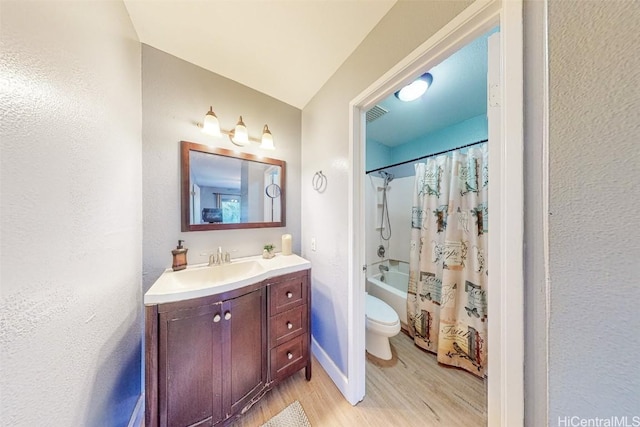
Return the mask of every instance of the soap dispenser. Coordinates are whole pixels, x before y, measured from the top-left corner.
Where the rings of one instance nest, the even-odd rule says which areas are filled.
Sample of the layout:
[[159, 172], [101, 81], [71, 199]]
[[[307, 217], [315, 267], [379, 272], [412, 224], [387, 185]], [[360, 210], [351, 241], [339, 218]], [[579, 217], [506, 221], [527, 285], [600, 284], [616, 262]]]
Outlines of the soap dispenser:
[[172, 270], [177, 271], [185, 269], [187, 265], [187, 253], [188, 249], [183, 247], [184, 240], [179, 240], [176, 249], [172, 250], [173, 260]]

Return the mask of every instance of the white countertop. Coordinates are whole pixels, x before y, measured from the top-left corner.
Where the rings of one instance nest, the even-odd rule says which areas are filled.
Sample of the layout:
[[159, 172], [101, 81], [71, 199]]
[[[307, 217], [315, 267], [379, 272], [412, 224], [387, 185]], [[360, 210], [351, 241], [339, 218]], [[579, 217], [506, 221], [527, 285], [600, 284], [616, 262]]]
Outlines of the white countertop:
[[[174, 272], [171, 268], [165, 270], [162, 274], [144, 295], [144, 305], [152, 305], [180, 301], [200, 297], [212, 295], [237, 289], [272, 277], [304, 270], [311, 268], [311, 263], [303, 258], [294, 254], [286, 256], [277, 253], [274, 258], [264, 259], [261, 255], [237, 259], [228, 264], [217, 266], [209, 266], [205, 264], [190, 266], [183, 270]], [[234, 270], [228, 277], [223, 273], [228, 270]], [[215, 275], [216, 279], [212, 279]]]

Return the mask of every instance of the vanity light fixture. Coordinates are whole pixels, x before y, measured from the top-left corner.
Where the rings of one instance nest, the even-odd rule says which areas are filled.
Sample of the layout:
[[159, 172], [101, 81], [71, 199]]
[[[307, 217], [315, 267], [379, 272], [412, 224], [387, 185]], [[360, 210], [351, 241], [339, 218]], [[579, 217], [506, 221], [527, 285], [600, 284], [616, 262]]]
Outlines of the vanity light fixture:
[[234, 129], [228, 131], [220, 128], [219, 121], [211, 106], [204, 119], [202, 125], [198, 124], [202, 132], [211, 136], [219, 136], [223, 134], [227, 135], [232, 143], [237, 146], [245, 146], [253, 142], [260, 143], [260, 148], [268, 150], [274, 150], [275, 148], [273, 141], [273, 137], [269, 129], [267, 124], [264, 124], [262, 137], [260, 141], [249, 136], [246, 126], [241, 115]]
[[269, 129], [267, 124], [265, 124], [263, 130], [263, 131], [260, 148], [269, 150], [273, 150], [275, 149], [273, 141], [273, 137]]
[[201, 130], [204, 133], [211, 136], [221, 136], [221, 131], [218, 119], [212, 109], [212, 106], [210, 106], [210, 110], [206, 113]]
[[412, 101], [422, 96], [427, 90], [431, 85], [433, 80], [433, 76], [429, 73], [425, 73], [419, 77], [411, 83], [407, 85], [399, 90], [393, 94], [400, 100], [406, 102]]
[[242, 116], [240, 116], [238, 121], [233, 131], [229, 132], [229, 137], [232, 143], [239, 146], [244, 146], [249, 144], [249, 139], [248, 132], [246, 126], [243, 121]]

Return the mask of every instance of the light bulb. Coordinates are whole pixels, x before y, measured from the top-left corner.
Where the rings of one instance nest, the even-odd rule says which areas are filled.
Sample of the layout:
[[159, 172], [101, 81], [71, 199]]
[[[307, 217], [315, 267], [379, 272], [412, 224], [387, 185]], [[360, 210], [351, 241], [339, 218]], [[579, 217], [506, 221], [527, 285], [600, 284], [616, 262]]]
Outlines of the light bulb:
[[233, 142], [239, 145], [245, 145], [249, 143], [248, 132], [244, 123], [241, 115], [235, 128], [233, 138]]
[[275, 149], [273, 141], [273, 137], [268, 127], [269, 126], [265, 124], [263, 129], [263, 133], [261, 142], [261, 146], [260, 148], [269, 150], [273, 150]]
[[402, 101], [407, 102], [417, 99], [423, 95], [427, 90], [431, 84], [433, 79], [432, 75], [429, 73], [425, 73], [413, 82], [399, 90], [399, 91], [395, 93], [396, 97]]
[[219, 122], [217, 117], [213, 111], [211, 106], [209, 112], [207, 112], [203, 121], [203, 125], [201, 131], [206, 134], [212, 136], [219, 136], [221, 135]]

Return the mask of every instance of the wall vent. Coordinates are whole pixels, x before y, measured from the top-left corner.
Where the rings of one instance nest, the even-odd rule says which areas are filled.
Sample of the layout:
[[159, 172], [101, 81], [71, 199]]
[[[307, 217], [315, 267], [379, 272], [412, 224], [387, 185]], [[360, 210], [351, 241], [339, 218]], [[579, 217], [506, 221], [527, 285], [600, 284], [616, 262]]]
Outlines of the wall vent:
[[366, 122], [369, 123], [373, 122], [387, 113], [389, 111], [383, 108], [378, 105], [376, 105], [366, 112]]

